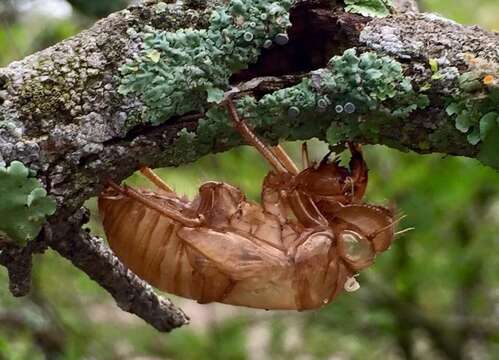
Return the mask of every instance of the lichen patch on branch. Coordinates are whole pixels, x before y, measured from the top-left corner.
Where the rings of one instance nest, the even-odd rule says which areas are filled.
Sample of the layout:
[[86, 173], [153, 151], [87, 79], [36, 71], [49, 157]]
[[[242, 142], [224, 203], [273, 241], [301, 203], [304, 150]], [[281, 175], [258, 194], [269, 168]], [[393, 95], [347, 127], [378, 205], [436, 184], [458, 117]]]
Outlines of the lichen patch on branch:
[[200, 30], [184, 29], [173, 32], [159, 31], [151, 27], [145, 32], [142, 51], [121, 68], [122, 76], [119, 92], [123, 95], [135, 94], [144, 102], [143, 121], [155, 124], [163, 122], [175, 115], [181, 115], [193, 111], [202, 111], [206, 102], [219, 102], [228, 86], [230, 75], [257, 61], [261, 48], [270, 47], [273, 43], [284, 44], [287, 40], [286, 29], [290, 26], [289, 13], [291, 1], [245, 0], [233, 0], [225, 7], [220, 7], [212, 12], [209, 28]]
[[55, 213], [56, 208], [56, 204], [54, 200], [47, 196], [47, 192], [42, 185], [33, 175], [21, 162], [16, 161], [11, 163], [9, 167], [0, 166], [0, 239], [10, 240], [20, 245], [24, 245], [29, 241], [34, 239], [39, 233], [47, 217]]
[[[280, 138], [296, 139], [322, 136], [327, 132], [327, 140], [332, 144], [363, 135], [376, 142], [380, 122], [386, 124], [392, 121], [402, 121], [413, 111], [419, 108], [425, 108], [429, 103], [428, 97], [415, 91], [409, 79], [403, 74], [401, 64], [389, 57], [381, 57], [372, 52], [368, 52], [358, 55], [354, 49], [348, 49], [343, 55], [333, 57], [326, 68], [315, 71], [298, 85], [268, 94], [258, 100], [248, 96], [239, 99], [236, 104], [239, 111], [255, 128], [266, 129], [265, 136], [276, 141]], [[185, 131], [180, 132], [176, 145], [178, 151], [177, 155], [184, 158], [195, 157], [197, 152], [206, 153], [215, 147], [236, 144], [240, 140], [228, 121], [225, 109], [218, 107], [214, 107], [207, 111], [204, 119], [200, 120], [196, 134]], [[278, 125], [286, 123], [286, 127]]]
[[451, 96], [447, 100], [446, 112], [455, 123], [456, 128], [467, 135], [467, 139], [470, 144], [475, 145], [481, 144], [478, 159], [484, 163], [493, 167], [499, 168], [499, 85], [496, 79], [499, 79], [499, 65], [468, 55], [469, 71], [460, 75], [455, 86]]

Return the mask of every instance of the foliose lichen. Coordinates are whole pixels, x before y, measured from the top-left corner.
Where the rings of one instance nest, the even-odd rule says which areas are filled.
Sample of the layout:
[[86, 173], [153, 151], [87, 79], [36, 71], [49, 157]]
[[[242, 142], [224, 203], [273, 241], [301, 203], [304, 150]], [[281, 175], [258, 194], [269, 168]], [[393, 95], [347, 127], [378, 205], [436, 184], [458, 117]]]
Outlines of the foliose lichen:
[[[333, 57], [326, 68], [318, 70], [299, 84], [264, 96], [258, 100], [247, 96], [237, 100], [235, 104], [240, 114], [254, 127], [260, 129], [268, 139], [277, 141], [278, 138], [298, 139], [302, 138], [321, 137], [327, 132], [326, 138], [332, 145], [360, 134], [374, 138], [378, 136], [380, 123], [386, 124], [392, 121], [401, 121], [418, 108], [425, 108], [429, 103], [428, 97], [415, 92], [408, 78], [404, 76], [401, 65], [390, 57], [381, 57], [369, 51], [358, 56], [355, 49], [348, 49], [343, 55]], [[214, 106], [207, 111], [204, 118], [200, 120], [196, 133], [182, 132], [177, 144], [189, 144], [189, 148], [194, 148], [200, 153], [206, 153], [215, 147], [234, 145], [240, 141], [240, 137], [234, 131], [228, 119], [226, 109]]]
[[388, 56], [381, 57], [373, 52], [367, 52], [358, 56], [355, 49], [349, 49], [341, 56], [334, 56], [329, 63], [329, 71], [325, 72], [320, 85], [320, 91], [327, 94], [331, 98], [340, 98], [346, 103], [353, 103], [359, 113], [366, 113], [370, 111], [384, 111], [396, 117], [405, 117], [411, 112], [419, 107], [425, 107], [429, 104], [427, 95], [418, 94], [414, 91], [409, 78], [404, 76], [401, 64]]
[[499, 85], [497, 81], [499, 78], [499, 70], [496, 68], [491, 69], [484, 66], [483, 67], [469, 71], [460, 75], [455, 93], [448, 100], [446, 111], [447, 113], [455, 123], [455, 127], [463, 133], [467, 134], [468, 142], [473, 145], [480, 145], [480, 152], [478, 156], [479, 160], [488, 165], [499, 168]]
[[360, 14], [364, 16], [377, 17], [384, 17], [390, 15], [390, 10], [393, 6], [393, 0], [345, 0], [345, 10], [349, 12], [356, 13]]
[[10, 240], [20, 245], [24, 245], [29, 241], [34, 239], [39, 233], [47, 217], [55, 213], [56, 208], [56, 204], [54, 200], [47, 196], [47, 193], [40, 182], [34, 176], [34, 174], [19, 161], [14, 161], [8, 167], [0, 166], [0, 236], [6, 240]]
[[200, 30], [184, 29], [173, 32], [158, 31], [152, 28], [144, 35], [143, 49], [136, 58], [130, 61], [121, 68], [122, 79], [119, 91], [122, 95], [135, 94], [140, 97], [145, 106], [143, 116], [146, 121], [156, 124], [163, 122], [175, 115], [180, 115], [193, 111], [202, 111], [207, 101], [215, 103], [221, 101], [231, 75], [257, 61], [262, 47], [268, 47], [275, 40], [282, 44], [287, 37], [286, 30], [290, 26], [289, 11], [292, 1], [246, 0], [231, 0], [226, 7], [220, 7], [212, 12], [209, 28]]

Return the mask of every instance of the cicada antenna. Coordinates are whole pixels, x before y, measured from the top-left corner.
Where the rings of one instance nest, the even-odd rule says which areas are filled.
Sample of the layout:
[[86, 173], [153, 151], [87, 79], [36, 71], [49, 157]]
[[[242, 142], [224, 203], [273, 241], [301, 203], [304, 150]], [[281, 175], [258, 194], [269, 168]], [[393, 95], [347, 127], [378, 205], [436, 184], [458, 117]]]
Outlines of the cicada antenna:
[[396, 222], [397, 223], [406, 218], [407, 216], [408, 215], [404, 214], [401, 213], [398, 219], [393, 222]]
[[386, 226], [372, 233], [367, 236], [368, 239], [373, 239], [377, 236], [384, 231], [397, 224], [406, 217], [408, 216], [406, 215], [402, 215], [402, 216], [392, 222]]
[[415, 227], [411, 227], [394, 233], [394, 236], [398, 236], [414, 230], [416, 229]]

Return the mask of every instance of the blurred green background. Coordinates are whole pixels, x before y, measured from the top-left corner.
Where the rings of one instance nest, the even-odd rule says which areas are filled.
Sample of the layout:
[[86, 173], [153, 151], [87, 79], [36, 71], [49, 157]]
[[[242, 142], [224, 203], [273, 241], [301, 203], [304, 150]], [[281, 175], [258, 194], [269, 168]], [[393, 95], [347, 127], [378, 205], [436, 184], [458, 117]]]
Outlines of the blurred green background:
[[[0, 268], [0, 359], [195, 359], [246, 359], [250, 360], [281, 359], [313, 360], [388, 359], [499, 359], [499, 174], [472, 160], [439, 156], [423, 156], [398, 152], [381, 146], [367, 146], [365, 150], [371, 170], [367, 200], [382, 203], [392, 202], [407, 216], [400, 228], [415, 226], [415, 230], [400, 237], [389, 252], [380, 257], [375, 265], [360, 275], [361, 290], [353, 294], [343, 294], [334, 303], [319, 311], [301, 313], [256, 311], [221, 305], [200, 305], [184, 299], [173, 298], [192, 318], [191, 325], [170, 334], [159, 334], [135, 317], [121, 311], [104, 291], [52, 251], [35, 259], [33, 292], [24, 299], [13, 299], [7, 289], [6, 271]], [[77, 33], [106, 14], [127, 5], [125, 0], [0, 0], [0, 67]], [[201, 182], [212, 179], [227, 180], [243, 189], [253, 199], [258, 199], [261, 181], [268, 168], [251, 148], [243, 147], [223, 154], [205, 157], [196, 163], [177, 169], [163, 169], [158, 172], [181, 193], [193, 196]], [[459, 22], [480, 25], [490, 29], [499, 29], [499, 4], [497, 0], [427, 0], [423, 2], [425, 10], [438, 12]], [[319, 158], [326, 152], [325, 145], [314, 142], [312, 147], [315, 158]], [[101, 232], [95, 213], [91, 225], [94, 232]], [[298, 144], [287, 144], [288, 150], [296, 157]], [[138, 178], [132, 178], [129, 183], [138, 184]], [[95, 201], [89, 201], [89, 207], [95, 208]]]

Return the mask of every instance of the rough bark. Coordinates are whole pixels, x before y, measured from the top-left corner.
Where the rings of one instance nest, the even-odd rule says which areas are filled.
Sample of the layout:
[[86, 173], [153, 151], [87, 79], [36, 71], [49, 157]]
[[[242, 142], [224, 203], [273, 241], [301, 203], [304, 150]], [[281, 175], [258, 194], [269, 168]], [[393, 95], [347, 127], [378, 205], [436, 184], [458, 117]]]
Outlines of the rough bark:
[[[148, 2], [114, 14], [76, 36], [0, 70], [0, 164], [19, 160], [34, 171], [58, 203], [57, 213], [49, 219], [52, 237], [44, 241], [102, 285], [115, 297], [122, 308], [137, 314], [161, 330], [167, 330], [186, 322], [186, 316], [169, 303], [157, 297], [148, 286], [129, 273], [102, 245], [99, 240], [80, 229], [81, 223], [68, 220], [79, 210], [86, 199], [98, 195], [109, 178], [119, 181], [131, 175], [140, 164], [155, 167], [177, 166], [202, 156], [206, 153], [226, 150], [229, 146], [222, 141], [215, 143], [212, 148], [184, 156], [176, 142], [178, 132], [184, 128], [194, 132], [203, 114], [189, 114], [172, 118], [157, 127], [141, 123], [133, 128], [125, 125], [131, 114], [141, 113], [142, 104], [139, 100], [118, 94], [120, 67], [140, 50], [141, 39], [135, 35], [147, 26], [170, 31], [189, 27], [198, 29], [207, 27], [211, 6], [220, 3], [212, 0], [204, 7], [187, 8], [172, 4], [158, 11], [156, 2]], [[474, 157], [479, 153], [479, 147], [471, 145], [445, 113], [445, 105], [456, 84], [455, 79], [432, 82], [432, 72], [428, 64], [431, 59], [439, 59], [447, 66], [465, 72], [471, 68], [465, 53], [497, 69], [498, 62], [499, 35], [474, 27], [465, 27], [437, 16], [406, 11], [416, 9], [414, 1], [397, 1], [400, 12], [382, 19], [365, 17], [345, 12], [341, 4], [333, 4], [329, 1], [301, 0], [291, 10], [292, 27], [289, 31], [290, 43], [264, 51], [258, 63], [232, 77], [231, 83], [238, 86], [243, 94], [258, 97], [295, 84], [313, 70], [323, 67], [332, 56], [354, 46], [359, 52], [373, 51], [381, 55], [388, 55], [403, 65], [404, 74], [410, 78], [416, 89], [430, 82], [432, 87], [428, 94], [431, 103], [426, 109], [414, 111], [403, 121], [379, 126], [377, 138], [358, 133], [352, 140], [368, 143], [381, 143], [401, 149], [410, 149], [421, 153], [436, 152]], [[299, 134], [293, 138], [325, 137], [325, 130], [321, 128], [314, 133]], [[272, 129], [255, 129], [275, 141], [278, 133]], [[3, 258], [12, 253], [4, 248]]]

